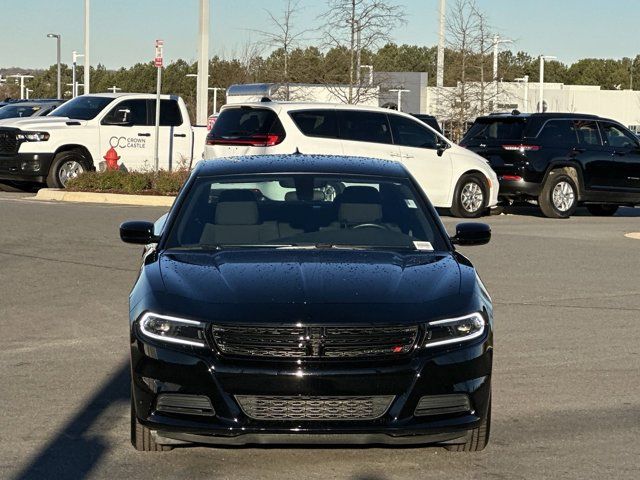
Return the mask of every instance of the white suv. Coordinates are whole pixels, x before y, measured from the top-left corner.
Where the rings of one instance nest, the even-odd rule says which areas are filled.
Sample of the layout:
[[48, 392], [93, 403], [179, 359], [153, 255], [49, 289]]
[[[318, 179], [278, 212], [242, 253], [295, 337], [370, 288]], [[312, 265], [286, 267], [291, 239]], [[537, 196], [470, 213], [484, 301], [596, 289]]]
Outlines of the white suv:
[[410, 115], [382, 108], [333, 104], [263, 102], [224, 106], [206, 140], [205, 158], [213, 158], [254, 155], [295, 153], [371, 157], [398, 161], [404, 164], [427, 194], [434, 206], [441, 208], [450, 208], [454, 215], [462, 217], [476, 217], [497, 204], [499, 184], [495, 173], [483, 158], [474, 153], [456, 145], [425, 124]]

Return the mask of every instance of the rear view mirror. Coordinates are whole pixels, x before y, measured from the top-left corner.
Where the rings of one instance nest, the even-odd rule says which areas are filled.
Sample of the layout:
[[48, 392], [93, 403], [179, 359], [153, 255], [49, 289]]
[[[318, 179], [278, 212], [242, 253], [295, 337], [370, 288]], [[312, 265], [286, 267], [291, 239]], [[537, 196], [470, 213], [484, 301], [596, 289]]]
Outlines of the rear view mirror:
[[491, 238], [491, 229], [489, 225], [483, 223], [469, 222], [461, 223], [456, 226], [456, 235], [451, 238], [452, 243], [458, 245], [480, 245], [487, 244]]
[[445, 150], [451, 147], [450, 146], [445, 140], [439, 139], [436, 146], [437, 146], [437, 154], [438, 156], [442, 156]]
[[129, 221], [121, 224], [120, 229], [120, 237], [123, 242], [135, 244], [142, 244], [144, 245], [155, 242], [159, 239], [154, 233], [154, 224], [146, 221]]

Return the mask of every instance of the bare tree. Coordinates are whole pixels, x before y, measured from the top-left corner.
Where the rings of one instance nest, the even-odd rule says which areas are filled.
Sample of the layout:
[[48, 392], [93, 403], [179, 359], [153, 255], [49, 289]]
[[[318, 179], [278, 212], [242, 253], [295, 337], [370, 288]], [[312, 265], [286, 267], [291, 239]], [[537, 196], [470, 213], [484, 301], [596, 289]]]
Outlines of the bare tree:
[[349, 55], [348, 88], [336, 90], [335, 95], [344, 98], [345, 103], [358, 103], [373, 91], [372, 85], [365, 85], [360, 81], [361, 51], [371, 50], [390, 40], [392, 30], [405, 22], [404, 8], [385, 0], [327, 0], [327, 11], [320, 16], [324, 24], [322, 33], [324, 46], [328, 48], [345, 49]]
[[290, 100], [291, 95], [290, 82], [290, 60], [291, 52], [299, 46], [310, 29], [297, 29], [295, 25], [295, 19], [300, 10], [300, 0], [286, 0], [284, 11], [278, 16], [267, 9], [266, 11], [274, 31], [257, 30], [268, 45], [281, 50], [283, 55], [282, 82], [284, 86], [283, 100]]
[[488, 88], [494, 80], [487, 82], [485, 68], [488, 62], [493, 45], [492, 40], [492, 34], [485, 15], [480, 10], [474, 0], [456, 0], [447, 17], [447, 41], [452, 60], [456, 62], [452, 67], [457, 73], [457, 83], [455, 87], [446, 87], [437, 93], [439, 97], [438, 114], [448, 120], [451, 125], [451, 135], [454, 140], [458, 140], [466, 129], [466, 123], [479, 115], [486, 113], [496, 98], [496, 89]]

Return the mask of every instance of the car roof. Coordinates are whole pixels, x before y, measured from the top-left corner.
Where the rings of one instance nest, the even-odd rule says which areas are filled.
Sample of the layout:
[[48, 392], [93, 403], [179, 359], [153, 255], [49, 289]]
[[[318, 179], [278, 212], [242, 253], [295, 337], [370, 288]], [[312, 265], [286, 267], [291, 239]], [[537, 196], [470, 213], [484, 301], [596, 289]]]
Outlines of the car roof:
[[64, 100], [50, 100], [31, 100], [14, 102], [8, 103], [2, 106], [18, 106], [16, 107], [25, 106], [41, 106], [45, 105], [49, 106], [56, 103], [64, 103]]
[[490, 119], [513, 118], [547, 119], [558, 118], [581, 118], [598, 119], [602, 118], [597, 115], [580, 113], [566, 112], [555, 112], [533, 113], [511, 113], [506, 112], [502, 113], [494, 113], [489, 115], [477, 117], [480, 119]]
[[229, 103], [223, 106], [222, 109], [244, 107], [261, 108], [279, 108], [285, 111], [307, 109], [307, 110], [318, 109], [352, 110], [365, 111], [376, 111], [386, 113], [393, 113], [411, 117], [412, 115], [392, 109], [375, 106], [339, 103], [317, 102], [301, 102], [283, 101], [265, 100], [256, 102], [247, 102]]
[[409, 174], [403, 165], [395, 161], [362, 157], [355, 157], [339, 155], [306, 155], [298, 153], [281, 155], [259, 155], [223, 158], [199, 162], [197, 176], [204, 176], [273, 173], [311, 173], [377, 176], [401, 178], [408, 178]]

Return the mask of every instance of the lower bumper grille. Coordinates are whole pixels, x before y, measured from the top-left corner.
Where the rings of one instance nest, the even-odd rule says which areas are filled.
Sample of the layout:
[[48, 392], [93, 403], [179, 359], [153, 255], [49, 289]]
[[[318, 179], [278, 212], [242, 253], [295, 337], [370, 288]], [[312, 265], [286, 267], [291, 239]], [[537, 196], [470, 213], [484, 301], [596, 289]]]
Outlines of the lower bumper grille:
[[215, 413], [209, 398], [201, 395], [175, 394], [160, 394], [156, 401], [156, 410], [162, 412], [188, 414], [210, 416], [214, 415]]
[[467, 412], [471, 411], [471, 407], [469, 397], [465, 394], [446, 394], [444, 395], [423, 396], [419, 401], [414, 413], [415, 416], [420, 416], [439, 415], [457, 413]]
[[372, 420], [383, 416], [388, 409], [394, 397], [390, 396], [257, 396], [239, 395], [235, 397], [244, 412], [248, 417], [258, 420], [299, 420], [303, 421], [324, 420]]
[[297, 358], [307, 357], [328, 359], [333, 358], [360, 358], [393, 356], [409, 353], [414, 347], [418, 334], [418, 326], [276, 326], [272, 327], [256, 326], [229, 326], [213, 325], [212, 336], [218, 349], [222, 354], [246, 357]]

